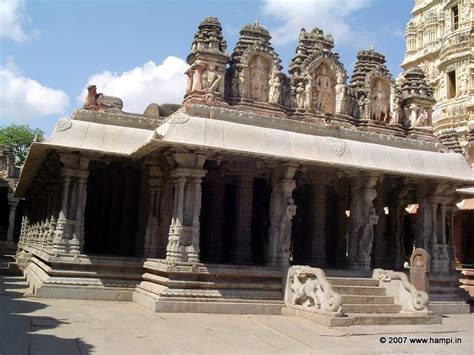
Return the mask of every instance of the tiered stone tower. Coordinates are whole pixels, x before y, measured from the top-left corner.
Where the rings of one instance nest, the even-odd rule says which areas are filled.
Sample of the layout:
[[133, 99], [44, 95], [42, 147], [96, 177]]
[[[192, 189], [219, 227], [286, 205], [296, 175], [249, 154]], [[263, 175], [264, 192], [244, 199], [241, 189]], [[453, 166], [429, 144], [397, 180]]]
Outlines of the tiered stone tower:
[[186, 73], [188, 77], [185, 100], [191, 102], [205, 102], [215, 104], [222, 104], [224, 95], [224, 81], [226, 70], [226, 64], [228, 60], [228, 55], [226, 54], [227, 44], [222, 35], [222, 29], [219, 20], [214, 17], [206, 17], [200, 24], [193, 40], [191, 52], [187, 57], [187, 61], [190, 67]]
[[227, 88], [226, 95], [232, 103], [251, 103], [264, 108], [278, 107], [283, 104], [283, 97], [288, 94], [282, 91], [285, 80], [285, 76], [281, 71], [282, 68], [279, 57], [271, 45], [270, 41], [271, 37], [267, 29], [263, 28], [257, 21], [253, 24], [245, 25], [240, 32], [240, 37], [233, 52], [229, 63], [230, 67], [227, 76]]
[[379, 130], [381, 122], [391, 125], [384, 128], [400, 132], [401, 130], [400, 123], [391, 111], [395, 110], [392, 100], [394, 100], [395, 84], [390, 73], [385, 64], [385, 57], [371, 48], [368, 50], [362, 50], [358, 52], [357, 59], [350, 83], [358, 103], [360, 124], [368, 130]]
[[432, 126], [432, 109], [435, 102], [431, 88], [427, 84], [425, 76], [420, 67], [416, 66], [402, 73], [398, 79], [398, 94], [395, 98], [395, 118], [399, 120], [409, 131], [409, 136], [416, 138], [422, 135], [427, 139], [432, 138], [434, 140]]
[[438, 0], [416, 0], [412, 13], [412, 18], [406, 26], [406, 53], [402, 67], [406, 69], [419, 65], [426, 75], [428, 83], [434, 90], [434, 97], [437, 102], [433, 112], [433, 127], [440, 139], [448, 145], [452, 144], [453, 134], [458, 136], [460, 146], [465, 152], [469, 137], [469, 123], [474, 121], [474, 53], [472, 49], [474, 45], [474, 3], [470, 0], [454, 0], [449, 2]]
[[295, 55], [291, 61], [289, 67], [289, 72], [291, 79], [291, 90], [295, 100], [294, 105], [296, 109], [297, 113], [315, 114], [330, 114], [341, 113], [342, 109], [344, 92], [344, 86], [346, 79], [346, 72], [342, 64], [339, 60], [339, 54], [332, 52], [334, 41], [331, 34], [324, 35], [324, 32], [318, 28], [314, 28], [311, 32], [307, 32], [304, 28], [300, 31], [299, 40]]

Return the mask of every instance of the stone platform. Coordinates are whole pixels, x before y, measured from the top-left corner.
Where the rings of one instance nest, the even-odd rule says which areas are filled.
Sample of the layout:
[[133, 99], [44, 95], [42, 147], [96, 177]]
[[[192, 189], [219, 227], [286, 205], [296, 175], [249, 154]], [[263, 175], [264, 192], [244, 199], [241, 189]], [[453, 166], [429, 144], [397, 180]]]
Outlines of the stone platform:
[[23, 270], [25, 278], [28, 282], [31, 293], [40, 298], [50, 298], [128, 301], [132, 301], [132, 293], [139, 282], [141, 276], [143, 260], [139, 259], [119, 257], [93, 256], [81, 256], [71, 257], [61, 256], [55, 257], [45, 254], [36, 253], [30, 256], [29, 262], [21, 261], [27, 267]]
[[145, 272], [142, 276], [143, 280], [133, 294], [133, 301], [155, 312], [219, 313], [236, 314], [280, 314], [280, 309], [283, 305], [283, 290], [282, 269], [268, 267], [208, 264], [171, 263], [158, 259], [147, 259], [144, 264]]

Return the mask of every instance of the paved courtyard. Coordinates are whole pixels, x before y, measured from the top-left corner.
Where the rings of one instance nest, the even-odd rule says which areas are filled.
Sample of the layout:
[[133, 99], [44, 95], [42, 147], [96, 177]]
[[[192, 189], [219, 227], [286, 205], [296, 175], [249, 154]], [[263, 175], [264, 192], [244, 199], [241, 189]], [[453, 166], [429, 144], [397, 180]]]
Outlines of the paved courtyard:
[[[0, 277], [0, 354], [86, 354], [90, 353], [109, 354], [238, 354], [270, 354], [281, 353], [304, 354], [326, 354], [417, 353], [431, 353], [474, 354], [474, 315], [452, 315], [443, 319], [444, 325], [398, 326], [371, 326], [328, 329], [306, 320], [292, 317], [260, 315], [168, 314], [154, 314], [133, 303], [22, 298], [26, 284], [21, 277]], [[434, 343], [447, 340], [462, 342], [455, 344], [444, 344]], [[427, 338], [428, 344], [410, 344]], [[387, 343], [382, 344], [382, 336]], [[402, 342], [394, 344], [388, 342]]]

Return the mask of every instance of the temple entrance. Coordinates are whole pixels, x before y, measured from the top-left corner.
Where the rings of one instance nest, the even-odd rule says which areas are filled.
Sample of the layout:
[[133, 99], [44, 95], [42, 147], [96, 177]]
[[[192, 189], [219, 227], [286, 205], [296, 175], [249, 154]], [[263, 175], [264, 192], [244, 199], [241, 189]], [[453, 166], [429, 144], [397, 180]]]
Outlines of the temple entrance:
[[251, 239], [252, 247], [252, 260], [254, 264], [261, 265], [265, 264], [266, 247], [268, 244], [269, 216], [269, 204], [271, 191], [266, 180], [267, 179], [259, 178], [254, 179], [252, 217], [252, 235]]
[[311, 256], [312, 230], [313, 222], [311, 214], [311, 208], [312, 210], [310, 195], [311, 197], [311, 186], [308, 184], [303, 184], [296, 188], [293, 194], [296, 206], [298, 206], [296, 210], [296, 214], [293, 218], [292, 223], [292, 264], [299, 265], [306, 265], [311, 263]]
[[[253, 178], [252, 191], [251, 219], [246, 222], [249, 223], [248, 238], [241, 240], [236, 240], [235, 235], [237, 227], [238, 211], [239, 206], [237, 196], [238, 178], [230, 176], [225, 178], [219, 175], [218, 170], [208, 166], [208, 173], [202, 183], [202, 198], [200, 218], [200, 258], [202, 262], [234, 264], [240, 262], [233, 260], [233, 253], [238, 248], [247, 248], [251, 254], [249, 262], [256, 265], [265, 265], [266, 250], [268, 243], [270, 188], [266, 178]], [[249, 245], [243, 246], [244, 242]]]
[[106, 166], [91, 166], [91, 172], [88, 180], [87, 197], [85, 212], [85, 252], [93, 254], [107, 254], [127, 256], [135, 256], [139, 197], [140, 189], [140, 170], [133, 168], [128, 162], [113, 162]]

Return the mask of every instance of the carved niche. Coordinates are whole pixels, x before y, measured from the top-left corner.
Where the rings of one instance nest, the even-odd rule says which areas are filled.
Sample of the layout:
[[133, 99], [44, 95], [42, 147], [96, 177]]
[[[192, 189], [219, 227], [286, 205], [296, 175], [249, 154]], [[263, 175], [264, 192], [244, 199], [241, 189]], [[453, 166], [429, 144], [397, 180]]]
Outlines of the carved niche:
[[272, 64], [270, 59], [262, 55], [256, 54], [251, 56], [248, 67], [248, 89], [247, 93], [249, 94], [248, 98], [254, 101], [261, 102], [269, 102], [269, 95], [270, 87], [269, 82], [271, 77], [270, 75], [272, 71]]
[[365, 106], [366, 114], [366, 118], [377, 121], [388, 122], [390, 118], [390, 100], [391, 88], [390, 83], [387, 79], [380, 76], [372, 76], [369, 81], [369, 86], [368, 101], [366, 98]]
[[225, 80], [225, 96], [230, 100], [236, 102], [245, 101], [243, 102], [268, 103], [276, 105], [280, 105], [285, 102], [286, 88], [286, 77], [281, 71], [280, 59], [270, 43], [271, 36], [267, 30], [255, 22], [254, 24], [246, 25], [240, 30], [240, 37], [232, 54]]
[[314, 109], [320, 112], [335, 114], [336, 98], [336, 93], [335, 89], [336, 83], [336, 73], [327, 62], [321, 62], [320, 64], [310, 71], [308, 76], [305, 91], [306, 95], [305, 102], [305, 108], [310, 109]]

